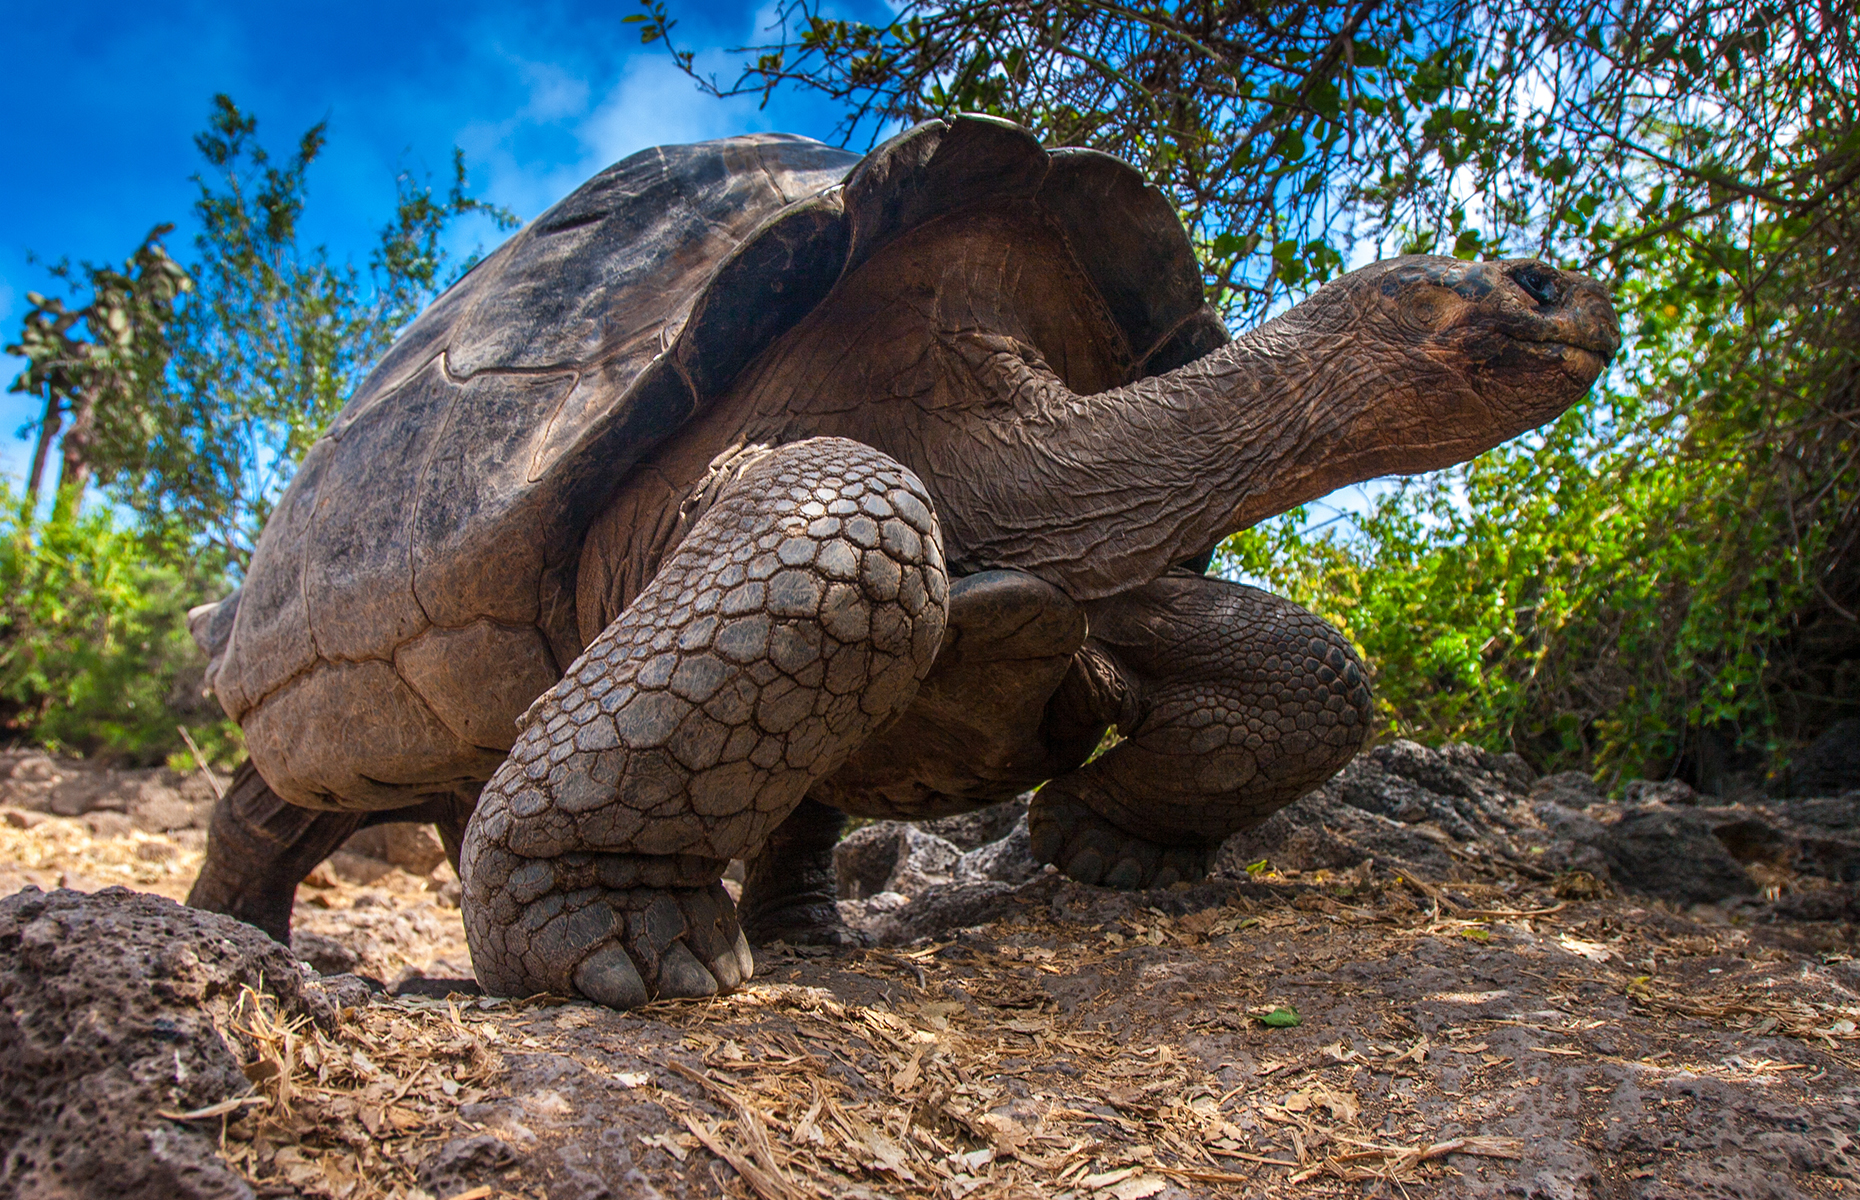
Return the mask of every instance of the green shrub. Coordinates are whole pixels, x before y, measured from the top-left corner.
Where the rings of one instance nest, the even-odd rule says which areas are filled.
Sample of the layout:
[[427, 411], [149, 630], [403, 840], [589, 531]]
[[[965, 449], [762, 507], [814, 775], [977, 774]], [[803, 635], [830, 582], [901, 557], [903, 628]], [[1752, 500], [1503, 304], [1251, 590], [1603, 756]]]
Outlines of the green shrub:
[[241, 753], [237, 731], [213, 702], [198, 695], [203, 658], [186, 631], [185, 612], [207, 590], [133, 532], [119, 527], [109, 509], [97, 508], [73, 518], [37, 522], [5, 483], [0, 481], [0, 717], [11, 734], [60, 752], [103, 755], [144, 766], [177, 755], [191, 762], [177, 727], [186, 724], [208, 756], [225, 763]]

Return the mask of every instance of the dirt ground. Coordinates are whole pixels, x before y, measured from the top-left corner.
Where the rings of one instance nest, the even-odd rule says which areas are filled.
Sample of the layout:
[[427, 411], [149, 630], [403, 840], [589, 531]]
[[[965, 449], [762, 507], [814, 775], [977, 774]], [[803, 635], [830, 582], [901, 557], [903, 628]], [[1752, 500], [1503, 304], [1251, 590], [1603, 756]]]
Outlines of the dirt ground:
[[[376, 996], [352, 978], [334, 984], [346, 1005], [334, 1030], [285, 1021], [255, 996], [224, 1032], [245, 1060], [254, 1095], [172, 1118], [221, 1133], [224, 1154], [262, 1196], [597, 1200], [601, 1197], [1072, 1197], [1095, 1200], [1220, 1196], [1790, 1197], [1860, 1195], [1860, 972], [1852, 923], [1771, 924], [1605, 896], [1516, 879], [1440, 886], [1374, 867], [1215, 881], [1146, 894], [1109, 894], [1046, 875], [1018, 888], [992, 922], [918, 944], [859, 951], [761, 950], [755, 982], [734, 996], [617, 1014], [579, 1002], [487, 1000], [472, 993], [450, 867], [422, 875], [327, 863], [300, 892], [296, 927], [347, 951], [355, 970], [403, 990]], [[0, 888], [122, 885], [182, 898], [200, 857], [199, 829], [148, 832], [127, 822], [0, 810]]]

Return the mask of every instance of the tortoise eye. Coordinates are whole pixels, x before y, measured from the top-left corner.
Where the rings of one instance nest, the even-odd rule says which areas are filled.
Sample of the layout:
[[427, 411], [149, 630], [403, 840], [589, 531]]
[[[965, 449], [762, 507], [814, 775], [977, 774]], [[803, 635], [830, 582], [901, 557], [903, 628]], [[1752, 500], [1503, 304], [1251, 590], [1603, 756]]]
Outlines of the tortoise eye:
[[1514, 270], [1511, 274], [1515, 282], [1540, 305], [1549, 305], [1555, 303], [1557, 296], [1557, 272], [1540, 263], [1528, 263]]

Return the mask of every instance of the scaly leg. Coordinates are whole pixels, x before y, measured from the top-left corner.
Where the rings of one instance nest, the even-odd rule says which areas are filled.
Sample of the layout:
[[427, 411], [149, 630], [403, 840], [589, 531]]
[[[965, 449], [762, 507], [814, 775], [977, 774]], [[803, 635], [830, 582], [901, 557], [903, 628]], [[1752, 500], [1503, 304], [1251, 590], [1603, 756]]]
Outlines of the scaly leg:
[[1367, 680], [1354, 650], [1336, 629], [1298, 606], [1259, 590], [1182, 572], [1090, 606], [1091, 643], [1116, 663], [1136, 702], [1126, 739], [1092, 762], [1050, 782], [1034, 796], [1029, 822], [1035, 856], [1083, 882], [1127, 889], [1202, 877], [1220, 843], [1232, 833], [1257, 824], [1339, 771], [1356, 754], [1369, 730], [1371, 703]]
[[187, 898], [188, 906], [236, 917], [288, 944], [295, 890], [305, 877], [361, 827], [388, 822], [433, 822], [456, 870], [460, 842], [474, 803], [469, 795], [437, 795], [406, 809], [360, 812], [313, 810], [290, 804], [275, 794], [248, 760], [236, 770], [231, 786], [214, 807], [203, 864]]
[[1052, 586], [1019, 571], [988, 571], [953, 580], [949, 587], [946, 628], [936, 660], [901, 718], [866, 741], [835, 773], [820, 782], [748, 865], [738, 914], [752, 945], [779, 939], [795, 944], [848, 945], [862, 940], [838, 915], [833, 850], [845, 826], [845, 813], [906, 820], [972, 810], [1014, 796], [1054, 773], [1076, 767], [1097, 742], [1103, 722], [1077, 746], [1054, 752], [1043, 711], [1086, 636], [1085, 612]]
[[734, 989], [754, 966], [730, 901], [718, 882], [729, 859], [765, 841], [814, 784], [906, 706], [935, 656], [943, 632], [947, 589], [939, 534], [922, 485], [895, 461], [857, 442], [821, 437], [783, 446], [744, 468], [647, 586], [534, 707], [509, 759], [487, 784], [466, 835], [462, 864], [465, 923], [479, 980], [492, 994], [575, 993], [614, 1007]]

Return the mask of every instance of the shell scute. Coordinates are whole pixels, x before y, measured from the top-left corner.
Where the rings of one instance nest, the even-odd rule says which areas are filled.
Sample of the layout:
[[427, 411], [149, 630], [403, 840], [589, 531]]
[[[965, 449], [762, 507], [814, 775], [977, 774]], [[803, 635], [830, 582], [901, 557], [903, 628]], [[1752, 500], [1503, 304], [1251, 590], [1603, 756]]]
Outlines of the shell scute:
[[413, 593], [411, 559], [415, 504], [427, 463], [459, 399], [457, 390], [435, 363], [397, 390], [392, 404], [377, 405], [347, 427], [320, 481], [314, 511], [299, 551], [309, 624], [320, 657], [329, 661], [381, 658], [431, 624]]
[[[448, 385], [458, 397], [428, 450], [423, 476], [406, 479], [403, 504], [412, 514], [409, 574], [420, 608], [433, 623], [455, 627], [485, 616], [506, 624], [529, 624], [538, 619], [539, 597], [536, 583], [547, 561], [543, 538], [509, 538], [510, 528], [548, 529], [550, 515], [532, 510], [540, 498], [527, 477], [531, 461], [554, 416], [579, 380], [572, 374], [477, 377]], [[390, 476], [374, 486], [395, 490], [404, 480]]]

